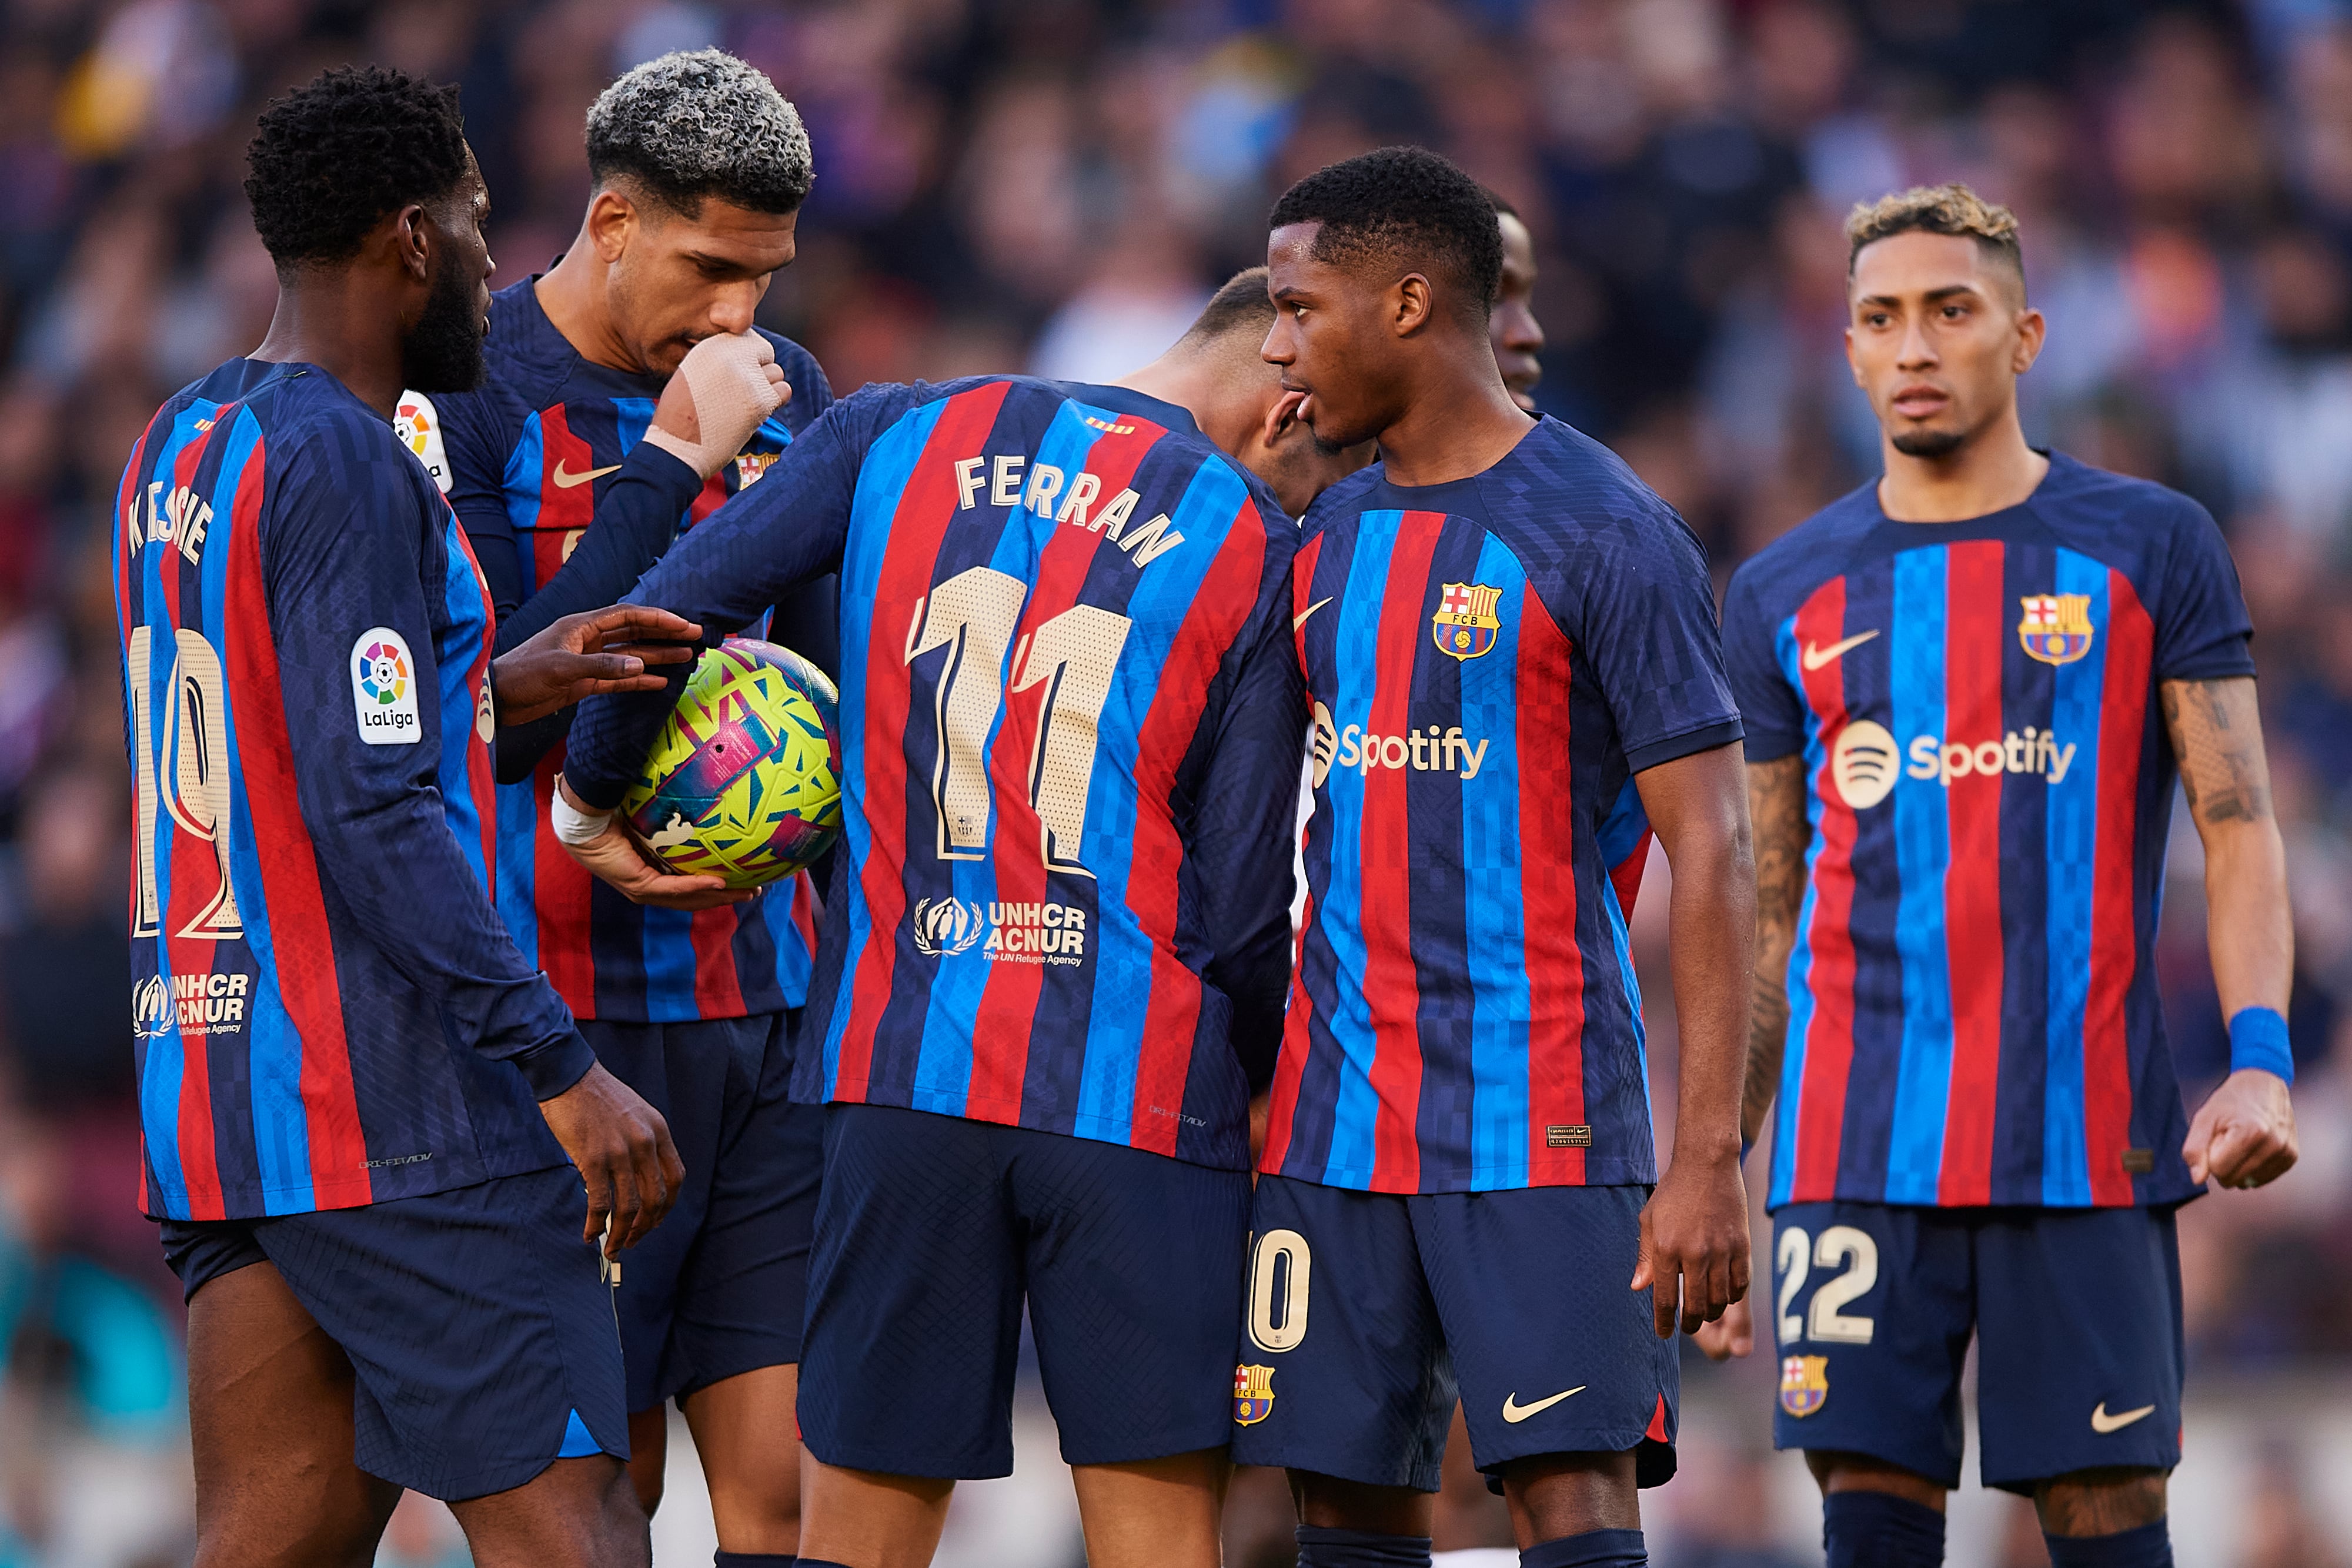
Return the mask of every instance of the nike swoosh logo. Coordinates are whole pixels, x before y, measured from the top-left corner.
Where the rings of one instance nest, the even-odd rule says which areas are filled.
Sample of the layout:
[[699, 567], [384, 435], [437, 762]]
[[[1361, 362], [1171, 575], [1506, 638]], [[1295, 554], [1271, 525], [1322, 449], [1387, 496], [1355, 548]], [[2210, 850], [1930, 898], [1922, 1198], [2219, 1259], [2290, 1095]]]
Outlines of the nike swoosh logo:
[[1817, 671], [1836, 660], [1851, 650], [1876, 637], [1880, 632], [1873, 629], [1839, 641], [1825, 648], [1809, 643], [1801, 656], [1802, 668], [1808, 672]]
[[1294, 617], [1294, 632], [1302, 629], [1307, 621], [1318, 611], [1331, 601], [1330, 597], [1316, 602]]
[[1507, 1423], [1515, 1424], [1522, 1422], [1574, 1395], [1582, 1392], [1587, 1385], [1579, 1385], [1523, 1406], [1517, 1403], [1515, 1393], [1505, 1399], [1502, 1410], [1503, 1419]]
[[553, 484], [560, 488], [572, 488], [617, 471], [621, 465], [617, 464], [578, 473], [568, 471], [560, 460], [552, 476]]
[[2091, 1424], [2095, 1432], [2104, 1435], [2112, 1433], [2129, 1426], [2151, 1415], [2156, 1407], [2153, 1404], [2112, 1416], [2107, 1413], [2103, 1401], [2095, 1409], [2091, 1417]]

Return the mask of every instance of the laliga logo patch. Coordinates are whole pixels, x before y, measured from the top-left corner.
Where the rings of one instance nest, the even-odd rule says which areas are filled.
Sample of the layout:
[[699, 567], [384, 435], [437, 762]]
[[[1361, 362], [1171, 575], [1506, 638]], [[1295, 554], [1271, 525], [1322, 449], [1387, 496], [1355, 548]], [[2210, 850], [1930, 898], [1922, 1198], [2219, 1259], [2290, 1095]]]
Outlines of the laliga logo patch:
[[914, 910], [914, 940], [918, 952], [927, 956], [949, 956], [965, 953], [978, 943], [987, 925], [986, 912], [977, 906], [951, 897], [919, 900]]
[[1443, 585], [1440, 609], [1432, 615], [1432, 638], [1440, 651], [1461, 661], [1482, 656], [1493, 647], [1501, 624], [1496, 612], [1501, 589], [1476, 583], [1449, 583]]
[[2087, 653], [2094, 638], [2089, 595], [2026, 595], [2021, 601], [2023, 612], [2018, 630], [2023, 650], [2035, 660], [2056, 666], [2078, 661]]
[[444, 496], [451, 488], [451, 477], [437, 413], [429, 399], [420, 393], [404, 391], [398, 402], [394, 423], [394, 434], [420, 460]]
[[1237, 1366], [1234, 1380], [1234, 1419], [1237, 1424], [1247, 1426], [1263, 1421], [1270, 1414], [1275, 1396], [1270, 1384], [1275, 1369], [1269, 1366], [1244, 1364]]
[[1870, 719], [1847, 723], [1833, 745], [1831, 761], [1832, 779], [1843, 801], [1853, 810], [1865, 810], [1882, 802], [1893, 790], [1901, 774], [1895, 739], [1885, 727]]
[[1792, 1416], [1801, 1418], [1817, 1412], [1825, 1403], [1827, 1389], [1826, 1355], [1792, 1355], [1783, 1358], [1780, 1398], [1782, 1408]]
[[352, 687], [360, 739], [369, 745], [411, 745], [421, 739], [421, 726], [412, 674], [413, 658], [403, 636], [389, 627], [374, 627], [362, 633], [353, 645], [351, 661]]

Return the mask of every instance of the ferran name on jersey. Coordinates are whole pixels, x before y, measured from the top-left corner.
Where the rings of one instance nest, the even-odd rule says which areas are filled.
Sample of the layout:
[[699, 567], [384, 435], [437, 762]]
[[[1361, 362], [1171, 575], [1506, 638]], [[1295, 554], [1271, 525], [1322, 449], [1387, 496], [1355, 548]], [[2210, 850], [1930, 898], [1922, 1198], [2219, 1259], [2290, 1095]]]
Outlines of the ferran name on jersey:
[[2094, 638], [2089, 596], [2066, 594], [2025, 595], [2021, 601], [2023, 613], [2017, 631], [2024, 652], [2036, 660], [2054, 666], [2076, 662], [2088, 653]]
[[1276, 1369], [1265, 1365], [1243, 1364], [1237, 1366], [1234, 1380], [1234, 1421], [1241, 1425], [1252, 1425], [1263, 1421], [1270, 1413], [1276, 1396], [1270, 1384]]
[[1440, 606], [1432, 618], [1432, 637], [1438, 650], [1462, 662], [1483, 655], [1494, 646], [1501, 623], [1496, 611], [1502, 590], [1480, 583], [1444, 583]]
[[1811, 1415], [1822, 1407], [1827, 1396], [1826, 1355], [1790, 1355], [1782, 1361], [1780, 1398], [1782, 1408], [1792, 1416], [1801, 1418]]
[[1097, 507], [1101, 485], [1098, 476], [1083, 469], [1068, 474], [1054, 465], [1032, 462], [1023, 454], [1001, 454], [992, 457], [977, 455], [956, 460], [953, 465], [961, 511], [975, 508], [984, 492], [991, 507], [1024, 509], [1045, 520], [1106, 534], [1141, 568], [1185, 541], [1181, 532], [1170, 532], [1172, 520], [1164, 511], [1138, 526], [1131, 519], [1141, 497], [1133, 488], [1122, 488]]

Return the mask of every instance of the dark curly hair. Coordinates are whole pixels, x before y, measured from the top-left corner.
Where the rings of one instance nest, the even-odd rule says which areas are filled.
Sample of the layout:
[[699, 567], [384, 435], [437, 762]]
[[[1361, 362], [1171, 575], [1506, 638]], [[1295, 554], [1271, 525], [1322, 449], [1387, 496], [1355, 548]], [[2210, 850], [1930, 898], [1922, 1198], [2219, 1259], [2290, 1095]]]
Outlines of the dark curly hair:
[[453, 193], [466, 174], [468, 160], [456, 85], [437, 85], [392, 68], [369, 66], [330, 68], [306, 86], [271, 102], [262, 114], [247, 152], [247, 193], [259, 236], [279, 268], [346, 260], [357, 253], [365, 236], [385, 215], [412, 202], [433, 204]]
[[1310, 253], [1315, 259], [1349, 267], [1377, 257], [1418, 265], [1434, 262], [1459, 289], [1462, 307], [1481, 320], [1491, 311], [1502, 268], [1502, 246], [1496, 208], [1480, 186], [1451, 161], [1423, 148], [1393, 145], [1328, 166], [1298, 181], [1278, 200], [1268, 219], [1269, 230], [1309, 222], [1322, 225]]
[[796, 211], [812, 188], [814, 173], [809, 139], [797, 110], [757, 68], [715, 48], [672, 52], [636, 67], [608, 87], [591, 106], [586, 121], [586, 152], [592, 174], [600, 185], [616, 177], [629, 180], [677, 213], [695, 218], [704, 197], [715, 197], [754, 212], [779, 214]]

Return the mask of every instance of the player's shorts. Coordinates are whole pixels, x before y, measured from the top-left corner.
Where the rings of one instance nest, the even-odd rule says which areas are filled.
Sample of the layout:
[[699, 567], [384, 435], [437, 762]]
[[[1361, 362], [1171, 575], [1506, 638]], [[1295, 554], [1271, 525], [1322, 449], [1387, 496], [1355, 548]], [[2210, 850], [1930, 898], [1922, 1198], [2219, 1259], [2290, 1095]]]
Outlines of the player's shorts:
[[773, 1013], [745, 1018], [660, 1024], [583, 1020], [581, 1030], [604, 1066], [663, 1113], [686, 1171], [685, 1192], [650, 1236], [622, 1256], [622, 1283], [616, 1294], [631, 1411], [641, 1411], [741, 1373], [799, 1361], [809, 1247], [822, 1161], [822, 1109], [791, 1104], [792, 1014]]
[[903, 1475], [974, 1479], [1012, 1472], [1010, 1415], [1024, 1291], [1043, 1381], [1067, 1463], [1077, 1465], [1130, 1462], [1225, 1446], [1231, 1429], [1230, 1358], [1240, 1306], [1250, 1186], [1246, 1172], [1212, 1169], [1123, 1145], [887, 1106], [835, 1103], [826, 1109], [825, 1165], [810, 1276], [799, 1410], [804, 1445], [826, 1464]]
[[1632, 1291], [1646, 1187], [1550, 1187], [1435, 1195], [1372, 1194], [1267, 1175], [1257, 1180], [1249, 1292], [1234, 1389], [1234, 1462], [1285, 1467], [1371, 1484], [1436, 1491], [1452, 1408], [1459, 1392], [1475, 1462], [1494, 1484], [1511, 1461], [1547, 1454], [1635, 1450], [1638, 1484], [1659, 1486], [1673, 1475], [1679, 1374], [1675, 1343], [1655, 1336], [1652, 1293]]
[[1834, 1201], [1788, 1205], [1775, 1215], [1774, 1293], [1758, 1292], [1757, 1315], [1772, 1309], [1781, 1363], [1775, 1447], [1867, 1454], [1953, 1488], [1960, 1484], [1963, 1439], [1960, 1381], [1972, 1328], [1979, 1341], [1979, 1472], [1984, 1486], [2030, 1493], [2036, 1482], [2089, 1468], [2171, 1468], [2179, 1462], [2184, 1339], [2174, 1208], [1932, 1208]]
[[503, 1491], [532, 1479], [555, 1459], [603, 1452], [627, 1458], [627, 1410], [611, 1291], [601, 1275], [596, 1247], [582, 1239], [586, 1200], [578, 1175], [567, 1165], [441, 1192], [353, 1207], [246, 1220], [161, 1222], [166, 1258], [190, 1299], [214, 1279], [266, 1260], [353, 1365], [357, 1468], [406, 1489], [452, 1501]]

